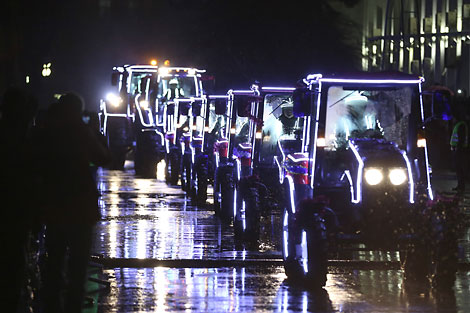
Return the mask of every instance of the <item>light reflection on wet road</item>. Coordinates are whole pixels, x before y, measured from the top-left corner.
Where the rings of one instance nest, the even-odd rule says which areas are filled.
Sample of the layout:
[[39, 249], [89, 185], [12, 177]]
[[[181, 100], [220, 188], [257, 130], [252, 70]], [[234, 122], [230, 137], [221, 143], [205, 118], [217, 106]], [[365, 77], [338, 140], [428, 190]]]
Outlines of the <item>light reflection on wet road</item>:
[[329, 274], [326, 289], [319, 291], [309, 291], [288, 283], [285, 279], [283, 267], [263, 268], [235, 268], [181, 269], [161, 268], [127, 268], [108, 270], [112, 287], [111, 292], [102, 299], [102, 312], [284, 312], [442, 312], [467, 312], [470, 307], [469, 276], [465, 273], [459, 273], [455, 294], [435, 294], [426, 289], [416, 288], [406, 292], [402, 285], [401, 272], [396, 270], [352, 271]]
[[[99, 312], [309, 312], [470, 312], [470, 273], [462, 271], [458, 273], [455, 292], [448, 294], [436, 294], [421, 286], [412, 286], [404, 289], [401, 271], [396, 269], [364, 270], [331, 267], [326, 288], [320, 292], [308, 291], [287, 282], [283, 267], [260, 261], [258, 265], [245, 267], [173, 268], [164, 267], [134, 268], [125, 267], [105, 269], [111, 284], [111, 292], [102, 294], [99, 301]], [[127, 168], [126, 172], [99, 170], [99, 187], [102, 195], [100, 204], [103, 218], [96, 228], [96, 239], [92, 254], [121, 260], [134, 259], [155, 259], [172, 260], [176, 259], [223, 260], [279, 260], [281, 256], [278, 237], [278, 216], [274, 215], [265, 222], [266, 228], [259, 247], [243, 249], [234, 244], [232, 228], [220, 224], [210, 208], [199, 208], [191, 206], [181, 189], [169, 187], [161, 180], [141, 179], [134, 177], [132, 168]], [[352, 254], [355, 259], [395, 261], [399, 258], [396, 253], [374, 253], [359, 251]]]

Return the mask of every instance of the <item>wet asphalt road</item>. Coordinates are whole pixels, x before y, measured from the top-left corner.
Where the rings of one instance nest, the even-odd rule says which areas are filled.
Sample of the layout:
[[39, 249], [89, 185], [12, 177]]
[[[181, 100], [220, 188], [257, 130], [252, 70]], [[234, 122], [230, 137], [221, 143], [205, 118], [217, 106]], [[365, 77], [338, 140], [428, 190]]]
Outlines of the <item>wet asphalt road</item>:
[[[466, 265], [458, 272], [456, 284], [452, 292], [436, 292], [425, 286], [403, 284], [402, 273], [397, 264], [398, 256], [395, 252], [382, 253], [359, 250], [350, 252], [347, 259], [330, 262], [327, 286], [321, 291], [310, 291], [286, 280], [281, 259], [279, 214], [275, 212], [263, 220], [263, 229], [259, 245], [244, 247], [234, 243], [232, 227], [220, 223], [210, 207], [202, 208], [193, 206], [180, 188], [167, 186], [160, 173], [157, 180], [136, 178], [131, 163], [127, 162], [125, 171], [98, 170], [98, 186], [102, 195], [100, 205], [103, 218], [96, 228], [95, 242], [92, 253], [95, 261], [105, 265], [104, 273], [111, 286], [109, 292], [102, 292], [98, 299], [98, 312], [337, 312], [470, 312], [470, 274]], [[470, 236], [468, 231], [461, 241], [460, 260], [468, 265], [470, 258], [468, 244]]]

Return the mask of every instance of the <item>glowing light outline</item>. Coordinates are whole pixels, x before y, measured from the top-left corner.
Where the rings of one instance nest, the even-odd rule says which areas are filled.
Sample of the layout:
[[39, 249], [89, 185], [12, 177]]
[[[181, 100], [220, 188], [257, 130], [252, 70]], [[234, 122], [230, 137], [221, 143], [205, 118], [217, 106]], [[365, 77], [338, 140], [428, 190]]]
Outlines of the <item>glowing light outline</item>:
[[[255, 158], [256, 135], [257, 131], [257, 123], [255, 122], [250, 119], [250, 123], [252, 127], [250, 134], [253, 136], [252, 141], [251, 159], [254, 160]], [[250, 113], [256, 117], [258, 117], [258, 116], [260, 101], [252, 101], [251, 105], [252, 107], [252, 113]], [[253, 90], [255, 95], [256, 96], [260, 96], [260, 93], [257, 87]], [[250, 166], [252, 170], [255, 162], [251, 162]]]
[[139, 99], [141, 95], [139, 94], [138, 96], [137, 94], [134, 100], [136, 104], [137, 105], [135, 105], [139, 114], [142, 125], [146, 127], [150, 127], [154, 126], [153, 119], [153, 117], [150, 110], [150, 106], [149, 109], [144, 109], [148, 115], [149, 123], [146, 123], [143, 118], [142, 109], [140, 106]]
[[219, 166], [220, 158], [219, 153], [220, 152], [216, 151], [215, 154], [216, 168], [220, 167]]
[[292, 213], [295, 214], [296, 211], [295, 206], [295, 197], [294, 199], [295, 193], [295, 185], [293, 181], [293, 179], [290, 175], [286, 175], [285, 178], [287, 179], [289, 186], [290, 201]]
[[348, 141], [348, 144], [356, 158], [358, 162], [359, 166], [358, 165], [357, 181], [356, 186], [357, 184], [356, 193], [356, 199], [351, 202], [356, 203], [360, 203], [362, 200], [362, 179], [364, 164], [364, 162], [361, 157], [356, 148], [352, 142], [353, 141]]
[[246, 95], [253, 94], [253, 91], [251, 90], [232, 90], [232, 93], [235, 95]]
[[208, 98], [211, 99], [227, 99], [230, 97], [227, 95], [209, 95]]
[[294, 87], [261, 87], [261, 90], [266, 91], [284, 91], [288, 92], [295, 91], [296, 88]]
[[[434, 198], [431, 183], [430, 173], [429, 168], [430, 168], [429, 163], [429, 158], [427, 148], [427, 142], [425, 142], [425, 148], [424, 146], [425, 156], [426, 171], [427, 183], [428, 195], [430, 199], [430, 200], [434, 200]], [[424, 108], [422, 96], [422, 87], [420, 82], [419, 87], [419, 93], [421, 112], [421, 116], [423, 125], [423, 129], [425, 128], [424, 125]]]
[[234, 191], [234, 199], [233, 214], [234, 219], [236, 218], [237, 204], [236, 206], [237, 198], [237, 189], [235, 186]]
[[236, 158], [235, 161], [236, 161], [237, 173], [237, 180], [238, 182], [241, 178], [241, 163], [239, 158]]
[[333, 83], [353, 83], [374, 84], [419, 84], [423, 82], [423, 78], [411, 80], [413, 79], [408, 80], [402, 79], [356, 79], [336, 78], [322, 78], [318, 79], [322, 82]]
[[165, 146], [167, 154], [170, 154], [170, 145], [169, 140], [165, 138]]
[[306, 137], [307, 131], [308, 133], [307, 127], [310, 125], [307, 125], [307, 118], [303, 116], [304, 122], [303, 126], [304, 125], [303, 129], [302, 140], [303, 141], [302, 150], [301, 152], [307, 152]]
[[[234, 97], [233, 90], [229, 89], [227, 93], [228, 99], [227, 98], [227, 103], [228, 113], [226, 117], [226, 132], [225, 136], [227, 137], [228, 142], [228, 153], [230, 149], [231, 139], [232, 135], [231, 131], [232, 127], [232, 116], [234, 101]], [[229, 157], [229, 153], [228, 154], [228, 158]]]
[[[296, 163], [304, 161], [309, 161], [309, 160], [308, 156], [305, 156], [300, 158], [296, 158], [291, 154], [290, 154], [286, 157]], [[303, 153], [301, 154], [305, 154], [307, 153]]]
[[414, 203], [414, 181], [410, 163], [409, 160], [409, 159], [405, 151], [401, 151], [401, 153], [405, 161], [407, 168], [408, 173], [409, 189], [409, 201], [410, 203]]
[[239, 143], [239, 145], [242, 149], [246, 150], [247, 149], [252, 149], [252, 145], [249, 143]]
[[345, 170], [344, 173], [346, 176], [349, 182], [350, 186], [351, 198], [351, 202], [354, 203], [356, 203], [353, 201], [357, 200], [355, 198], [354, 188], [354, 184], [353, 183], [351, 174], [349, 170]]
[[302, 255], [301, 260], [304, 273], [305, 274], [309, 273], [308, 272], [308, 254], [307, 239], [307, 235], [305, 230], [302, 230], [302, 234], [301, 245]]
[[[314, 140], [313, 147], [312, 166], [312, 170], [311, 174], [312, 178], [310, 184], [312, 189], [314, 188], [315, 172], [316, 163], [317, 143], [318, 131], [319, 125], [320, 105], [322, 89], [322, 84], [320, 80], [318, 84], [318, 89], [319, 91], [317, 96], [317, 100], [316, 104], [317, 108], [315, 123], [315, 127]], [[308, 129], [307, 138], [311, 137], [310, 136], [310, 117], [309, 115], [308, 122]], [[306, 143], [306, 148], [308, 144], [309, 145], [309, 140], [308, 138], [308, 143]], [[310, 88], [312, 88], [312, 85], [310, 85]]]
[[241, 212], [240, 217], [242, 220], [243, 229], [245, 232], [246, 228], [246, 204], [244, 200], [242, 200], [242, 208]]
[[279, 161], [277, 156], [274, 156], [274, 159], [278, 167], [279, 171], [279, 180], [280, 184], [283, 184], [284, 178], [284, 174], [283, 169]]
[[288, 235], [289, 237], [288, 230], [288, 217], [289, 213], [288, 210], [286, 210], [283, 221], [283, 233], [284, 251], [285, 259], [288, 258]]
[[317, 74], [309, 74], [306, 78], [306, 80], [310, 82], [311, 81], [317, 81], [323, 77], [323, 75], [319, 73], [315, 73]]
[[127, 118], [127, 115], [122, 113], [109, 113], [107, 112], [106, 103], [107, 102], [102, 99], [100, 99], [100, 105], [103, 110], [104, 119], [103, 124], [103, 134], [106, 135], [107, 131], [107, 126], [108, 116], [113, 117]]

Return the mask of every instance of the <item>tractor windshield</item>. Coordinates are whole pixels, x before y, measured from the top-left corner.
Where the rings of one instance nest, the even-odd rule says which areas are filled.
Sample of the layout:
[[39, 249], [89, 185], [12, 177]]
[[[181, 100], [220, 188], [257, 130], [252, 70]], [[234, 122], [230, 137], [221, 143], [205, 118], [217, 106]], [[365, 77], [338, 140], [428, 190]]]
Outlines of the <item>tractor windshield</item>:
[[333, 86], [328, 89], [327, 97], [326, 120], [325, 131], [326, 149], [330, 150], [343, 149], [347, 147], [348, 140], [358, 138], [371, 138], [384, 139], [395, 143], [402, 149], [406, 147], [408, 131], [409, 116], [411, 113], [411, 108], [413, 89], [409, 86], [400, 86], [389, 88], [374, 87], [368, 86], [365, 88], [346, 88], [342, 86]]
[[165, 76], [160, 79], [158, 86], [158, 93], [159, 97], [164, 98], [169, 98], [166, 100], [170, 100], [176, 98], [180, 98], [184, 97], [187, 98], [197, 96], [199, 92], [197, 86], [197, 81], [196, 77], [192, 76]]
[[149, 75], [149, 73], [147, 72], [132, 72], [131, 78], [130, 81], [129, 88], [128, 92], [132, 95], [134, 95], [139, 94], [144, 92], [144, 90], [141, 90], [141, 80], [145, 77]]
[[198, 104], [193, 104], [193, 114], [194, 118], [195, 128], [194, 136], [199, 137], [203, 136], [205, 125], [206, 127], [206, 110], [206, 104], [204, 103], [196, 103]]
[[290, 140], [298, 142], [299, 150], [300, 152], [301, 143], [300, 139], [302, 136], [304, 118], [294, 117], [293, 110], [292, 94], [267, 94], [264, 99], [263, 125], [262, 132], [262, 141], [260, 153], [260, 161], [263, 162], [269, 163], [273, 162], [273, 156], [277, 154], [278, 144], [278, 140]]
[[209, 134], [213, 136], [217, 139], [223, 138], [227, 138], [227, 132], [226, 127], [227, 121], [227, 117], [226, 113], [224, 114], [217, 114], [216, 111], [216, 100], [211, 100], [209, 103]]

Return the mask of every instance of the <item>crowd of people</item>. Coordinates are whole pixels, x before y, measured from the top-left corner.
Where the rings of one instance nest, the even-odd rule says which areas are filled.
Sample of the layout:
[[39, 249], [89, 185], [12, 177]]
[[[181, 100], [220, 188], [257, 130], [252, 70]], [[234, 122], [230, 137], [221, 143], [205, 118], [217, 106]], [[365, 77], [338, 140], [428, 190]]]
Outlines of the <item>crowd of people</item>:
[[0, 294], [3, 312], [19, 312], [25, 310], [25, 288], [32, 245], [44, 234], [45, 262], [40, 267], [40, 281], [35, 300], [35, 311], [51, 313], [58, 312], [81, 312], [84, 301], [85, 282], [93, 235], [93, 227], [100, 218], [98, 206], [98, 195], [94, 172], [97, 166], [104, 166], [112, 159], [106, 144], [98, 130], [86, 124], [83, 119], [84, 103], [79, 95], [72, 92], [66, 93], [48, 107], [45, 116], [38, 116], [38, 103], [34, 96], [21, 88], [11, 87], [4, 93], [0, 108], [0, 138], [2, 149], [0, 156], [3, 167], [0, 177], [0, 190], [2, 201], [3, 224], [0, 228], [0, 248], [3, 255], [0, 262], [5, 274], [3, 281], [9, 286]]

